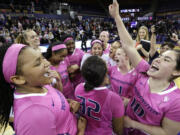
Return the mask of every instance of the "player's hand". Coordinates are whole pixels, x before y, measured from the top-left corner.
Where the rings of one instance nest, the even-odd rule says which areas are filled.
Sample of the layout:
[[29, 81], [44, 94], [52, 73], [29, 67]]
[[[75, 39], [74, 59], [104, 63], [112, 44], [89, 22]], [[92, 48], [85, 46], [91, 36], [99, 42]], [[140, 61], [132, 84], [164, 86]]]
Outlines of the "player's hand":
[[133, 128], [134, 126], [134, 120], [133, 120], [127, 116], [125, 116], [124, 119], [124, 127], [129, 128]]
[[118, 0], [113, 0], [113, 3], [109, 5], [109, 14], [114, 18], [118, 16], [119, 14], [119, 5], [117, 1]]
[[135, 48], [138, 50], [142, 49], [142, 45], [140, 44]]
[[71, 99], [67, 99], [68, 102], [70, 106], [70, 110], [72, 113], [76, 113], [79, 109], [80, 107], [80, 103], [76, 101]]
[[151, 33], [154, 34], [155, 34], [155, 25], [152, 25], [151, 28]]
[[69, 74], [76, 72], [78, 69], [79, 71], [79, 66], [76, 64], [69, 66], [68, 69], [68, 73], [71, 73]]
[[50, 84], [55, 88], [61, 91], [61, 93], [63, 89], [62, 85], [61, 78], [60, 74], [56, 71], [52, 70], [49, 70], [49, 76], [51, 79], [50, 80]]
[[173, 32], [171, 39], [171, 40], [176, 42], [180, 39], [178, 39], [178, 35], [174, 33]]
[[78, 120], [78, 135], [84, 135], [85, 129], [86, 129], [87, 121], [84, 117], [80, 116], [80, 118]]
[[125, 108], [127, 106], [130, 100], [129, 98], [123, 97], [122, 98]]

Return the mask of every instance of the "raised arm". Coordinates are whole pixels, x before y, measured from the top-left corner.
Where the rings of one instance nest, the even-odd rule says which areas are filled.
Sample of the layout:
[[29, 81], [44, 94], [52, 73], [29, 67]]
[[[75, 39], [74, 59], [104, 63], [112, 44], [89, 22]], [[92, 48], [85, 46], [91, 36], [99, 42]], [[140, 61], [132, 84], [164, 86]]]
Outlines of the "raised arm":
[[152, 34], [151, 37], [151, 41], [150, 39], [151, 43], [150, 41], [151, 46], [150, 47], [149, 56], [152, 57], [154, 56], [157, 50], [156, 45], [155, 47], [156, 43], [156, 37], [155, 30], [155, 26], [152, 26], [151, 29]]
[[130, 59], [131, 62], [134, 67], [136, 67], [141, 60], [142, 59], [138, 52], [137, 51], [134, 46], [135, 42], [132, 39], [132, 38], [126, 29], [126, 27], [125, 27], [123, 22], [119, 14], [119, 3], [118, 5], [117, 0], [113, 0], [113, 4], [109, 5], [109, 11], [110, 15], [114, 18], [117, 26], [119, 36], [121, 40], [123, 49], [124, 49]]
[[132, 128], [140, 130], [152, 135], [177, 135], [180, 131], [180, 122], [178, 122], [171, 120], [167, 118], [163, 118], [162, 122], [162, 126], [154, 126], [141, 123], [137, 121], [135, 121], [126, 116], [124, 120], [125, 124], [125, 127], [130, 128]]

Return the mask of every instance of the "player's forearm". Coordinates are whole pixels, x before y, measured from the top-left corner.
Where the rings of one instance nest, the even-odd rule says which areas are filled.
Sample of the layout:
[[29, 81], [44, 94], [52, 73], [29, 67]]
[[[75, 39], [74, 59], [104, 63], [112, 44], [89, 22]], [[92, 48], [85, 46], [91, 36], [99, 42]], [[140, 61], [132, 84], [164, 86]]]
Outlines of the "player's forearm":
[[124, 25], [124, 24], [120, 16], [121, 15], [116, 15], [115, 19], [114, 17], [115, 20], [119, 35], [122, 42], [123, 42], [128, 46], [133, 46], [134, 48], [134, 40], [133, 42], [132, 38]]
[[159, 126], [153, 126], [145, 124], [139, 123], [141, 122], [134, 121], [133, 123], [133, 127], [131, 127], [142, 131], [147, 133], [151, 135], [167, 135], [165, 131], [163, 130], [164, 129]]
[[153, 33], [151, 37], [151, 41], [150, 46], [151, 44], [149, 54], [152, 58], [153, 57], [157, 49], [155, 46], [156, 42], [156, 35], [154, 34]]
[[131, 62], [134, 67], [136, 67], [141, 60], [142, 59], [140, 55], [138, 53], [134, 46], [135, 46], [134, 43], [134, 42], [131, 37], [127, 30], [126, 29], [123, 22], [122, 21], [121, 17], [118, 15], [117, 14], [115, 18], [114, 18], [116, 23], [119, 35], [120, 38], [124, 47], [123, 48], [127, 54], [130, 59]]
[[77, 134], [78, 135], [84, 135], [85, 134], [85, 130], [83, 129], [81, 130], [79, 130]]

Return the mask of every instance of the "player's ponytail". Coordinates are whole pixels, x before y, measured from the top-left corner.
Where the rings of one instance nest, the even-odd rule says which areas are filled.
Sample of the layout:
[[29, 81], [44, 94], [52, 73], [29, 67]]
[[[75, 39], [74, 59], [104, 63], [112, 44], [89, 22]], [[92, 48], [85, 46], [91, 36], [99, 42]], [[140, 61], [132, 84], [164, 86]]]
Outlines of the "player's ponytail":
[[92, 56], [88, 58], [84, 63], [82, 67], [82, 76], [83, 76], [85, 80], [85, 83], [84, 87], [86, 91], [89, 91], [94, 89], [92, 88], [98, 87], [103, 83], [105, 76], [107, 72], [107, 69], [106, 64], [100, 57], [96, 56]]
[[10, 46], [10, 44], [6, 45], [2, 45], [0, 48], [0, 123], [1, 127], [0, 125], [0, 131], [2, 127], [5, 126], [5, 129], [9, 121], [9, 116], [11, 108], [13, 105], [13, 101], [14, 97], [13, 99], [14, 88], [5, 80], [3, 72], [3, 63], [4, 57], [6, 53], [6, 52]]
[[85, 91], [89, 91], [93, 89], [95, 87], [93, 85], [88, 83], [89, 82], [85, 82], [84, 89], [85, 87]]

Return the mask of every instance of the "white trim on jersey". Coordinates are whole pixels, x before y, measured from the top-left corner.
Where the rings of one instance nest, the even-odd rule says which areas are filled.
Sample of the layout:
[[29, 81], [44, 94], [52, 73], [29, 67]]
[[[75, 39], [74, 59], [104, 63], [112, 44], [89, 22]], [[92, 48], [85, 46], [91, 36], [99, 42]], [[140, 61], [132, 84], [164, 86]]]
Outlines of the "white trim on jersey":
[[45, 96], [48, 92], [44, 93], [38, 93], [34, 94], [36, 93], [30, 94], [21, 94], [19, 95], [14, 93], [14, 99], [18, 99], [26, 97], [37, 96]]
[[[134, 71], [134, 68], [133, 68], [126, 73], [130, 73]], [[120, 70], [118, 66], [117, 65], [117, 69], [120, 73]]]
[[177, 86], [175, 86], [171, 88], [162, 92], [157, 93], [157, 94], [162, 95], [167, 94], [177, 89]]
[[[167, 94], [177, 89], [178, 88], [175, 83], [175, 86], [169, 89], [165, 90], [161, 92], [155, 93], [161, 95]], [[149, 78], [148, 80], [148, 85], [149, 83]]]
[[94, 90], [102, 90], [107, 89], [107, 87], [95, 87]]
[[[102, 90], [109, 89], [105, 86], [103, 87], [96, 87], [92, 89], [94, 90]], [[85, 83], [82, 84], [85, 85]]]

